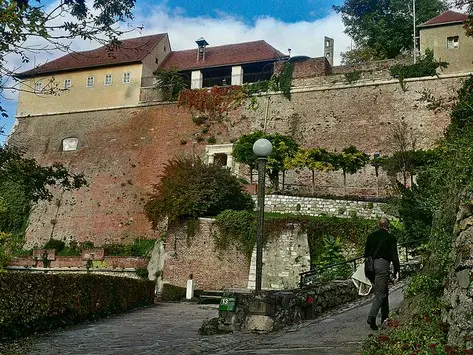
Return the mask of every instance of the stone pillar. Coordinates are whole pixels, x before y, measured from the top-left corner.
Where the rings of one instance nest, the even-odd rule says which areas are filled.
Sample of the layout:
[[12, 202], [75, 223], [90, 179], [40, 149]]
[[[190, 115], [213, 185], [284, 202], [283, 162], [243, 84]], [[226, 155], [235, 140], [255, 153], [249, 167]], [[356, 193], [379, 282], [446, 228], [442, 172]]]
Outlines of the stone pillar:
[[202, 88], [203, 82], [203, 75], [201, 71], [192, 71], [191, 76], [191, 89], [197, 89]]
[[233, 66], [232, 69], [232, 75], [231, 84], [234, 85], [242, 85], [243, 83], [243, 68], [240, 66]]
[[227, 154], [227, 164], [226, 166], [230, 168], [232, 171], [233, 169], [233, 156], [231, 154]]
[[192, 273], [187, 281], [186, 290], [186, 298], [187, 300], [191, 300], [194, 296], [194, 281], [192, 278]]
[[208, 164], [210, 165], [214, 163], [214, 154], [209, 154], [208, 157]]

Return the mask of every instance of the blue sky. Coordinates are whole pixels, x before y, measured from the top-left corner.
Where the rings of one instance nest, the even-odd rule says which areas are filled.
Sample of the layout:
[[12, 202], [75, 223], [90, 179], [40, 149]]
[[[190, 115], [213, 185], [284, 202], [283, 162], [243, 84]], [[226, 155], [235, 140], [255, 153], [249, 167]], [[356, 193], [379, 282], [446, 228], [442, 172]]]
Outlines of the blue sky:
[[[205, 1], [187, 0], [169, 0], [165, 1], [137, 0], [134, 11], [135, 17], [132, 26], [144, 26], [143, 31], [134, 31], [125, 35], [124, 38], [167, 32], [170, 38], [172, 50], [195, 48], [195, 39], [203, 36], [211, 46], [257, 40], [263, 39], [284, 53], [291, 49], [291, 55], [306, 55], [314, 57], [323, 55], [323, 36], [329, 36], [335, 39], [335, 62], [339, 62], [339, 54], [350, 46], [350, 40], [343, 32], [343, 25], [340, 18], [332, 9], [332, 4], [341, 5], [342, 0], [325, 1], [321, 0], [298, 1], [294, 0], [269, 0], [265, 1], [245, 0], [209, 0]], [[8, 65], [12, 68], [19, 68], [20, 72], [66, 54], [58, 51], [54, 52], [31, 54], [31, 64], [22, 64], [19, 57], [7, 56]], [[9, 119], [0, 119], [0, 127], [4, 126], [7, 134], [13, 126], [18, 92], [4, 92], [0, 104], [7, 109]], [[96, 43], [77, 40], [72, 44], [73, 50], [84, 50], [97, 47]], [[41, 1], [46, 6], [54, 6], [56, 1]], [[0, 135], [0, 145], [4, 142], [5, 136]], [[31, 39], [32, 44], [38, 44], [37, 39]], [[123, 29], [131, 28], [124, 24]]]
[[[292, 22], [309, 21], [327, 16], [331, 10], [332, 4], [340, 5], [343, 1], [306, 0], [308, 1], [280, 0], [263, 1], [247, 0], [214, 0], [204, 1], [182, 0], [169, 0], [163, 3], [168, 7], [197, 17], [202, 16], [208, 16], [217, 17], [222, 14], [228, 14], [242, 19], [247, 22], [251, 23], [255, 18], [263, 16], [269, 16], [288, 23]], [[151, 1], [138, 1], [138, 6], [143, 6]]]

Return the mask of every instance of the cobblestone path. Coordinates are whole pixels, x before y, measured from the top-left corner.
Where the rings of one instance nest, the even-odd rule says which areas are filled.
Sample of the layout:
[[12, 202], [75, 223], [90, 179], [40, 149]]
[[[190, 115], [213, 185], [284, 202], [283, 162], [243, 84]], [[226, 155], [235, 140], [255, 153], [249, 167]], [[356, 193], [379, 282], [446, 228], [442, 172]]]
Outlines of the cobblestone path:
[[[63, 331], [58, 331], [35, 338], [28, 347], [28, 354], [95, 354], [99, 355], [118, 354], [325, 354], [341, 355], [346, 354], [356, 354], [358, 347], [371, 331], [366, 323], [366, 317], [370, 305], [366, 300], [350, 305], [327, 316], [314, 320], [304, 322], [270, 334], [254, 334], [246, 332], [212, 336], [200, 336], [197, 331], [204, 319], [218, 316], [216, 306], [207, 306], [185, 303], [167, 303], [98, 321], [86, 325], [73, 327]], [[398, 287], [391, 293], [390, 302], [392, 310], [396, 309], [402, 300], [402, 290]]]

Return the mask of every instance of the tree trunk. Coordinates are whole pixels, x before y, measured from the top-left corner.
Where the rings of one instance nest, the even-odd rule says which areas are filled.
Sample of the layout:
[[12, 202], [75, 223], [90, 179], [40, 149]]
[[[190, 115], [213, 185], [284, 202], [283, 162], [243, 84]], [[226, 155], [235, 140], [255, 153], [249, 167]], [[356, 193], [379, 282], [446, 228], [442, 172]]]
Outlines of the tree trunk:
[[283, 173], [282, 178], [283, 176], [282, 185], [282, 190], [284, 190], [285, 184], [285, 171], [283, 171]]
[[312, 180], [311, 193], [312, 197], [314, 195], [315, 185], [315, 172], [316, 171], [312, 170]]
[[344, 185], [344, 195], [348, 194], [346, 192], [346, 173], [347, 172], [343, 171]]

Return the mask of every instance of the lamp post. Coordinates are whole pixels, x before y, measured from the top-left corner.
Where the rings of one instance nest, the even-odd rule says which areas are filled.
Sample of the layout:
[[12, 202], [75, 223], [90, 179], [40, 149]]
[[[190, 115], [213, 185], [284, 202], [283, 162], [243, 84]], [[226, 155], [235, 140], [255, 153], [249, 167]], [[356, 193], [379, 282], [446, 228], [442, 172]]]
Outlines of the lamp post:
[[412, 1], [413, 17], [413, 63], [416, 64], [417, 60], [416, 61], [417, 52], [416, 54], [417, 49], [416, 42], [416, 0], [414, 0]]
[[264, 214], [265, 183], [265, 174], [267, 158], [272, 153], [272, 143], [268, 140], [263, 138], [256, 141], [253, 146], [253, 153], [257, 156], [258, 178], [258, 208], [259, 212], [257, 233], [256, 254], [256, 278], [255, 293], [261, 293], [262, 277], [262, 264], [263, 242]]

